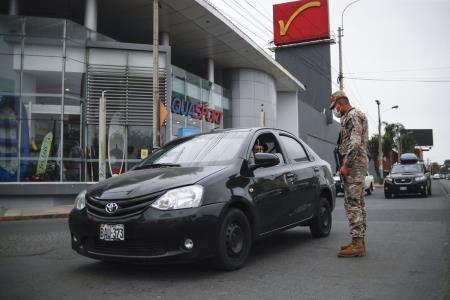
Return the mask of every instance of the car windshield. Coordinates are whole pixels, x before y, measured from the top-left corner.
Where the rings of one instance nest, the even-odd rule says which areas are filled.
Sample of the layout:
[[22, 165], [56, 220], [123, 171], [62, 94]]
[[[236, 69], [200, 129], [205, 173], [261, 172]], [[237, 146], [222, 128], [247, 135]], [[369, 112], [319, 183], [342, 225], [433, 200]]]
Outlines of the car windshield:
[[421, 165], [413, 164], [409, 165], [397, 165], [393, 166], [391, 173], [393, 174], [398, 173], [420, 173], [423, 171]]
[[217, 165], [225, 165], [230, 163], [238, 155], [249, 132], [245, 131], [234, 131], [230, 132], [223, 132], [196, 136], [192, 138], [178, 142], [171, 143], [156, 151], [148, 158], [137, 165], [135, 169], [181, 166], [194, 166]]

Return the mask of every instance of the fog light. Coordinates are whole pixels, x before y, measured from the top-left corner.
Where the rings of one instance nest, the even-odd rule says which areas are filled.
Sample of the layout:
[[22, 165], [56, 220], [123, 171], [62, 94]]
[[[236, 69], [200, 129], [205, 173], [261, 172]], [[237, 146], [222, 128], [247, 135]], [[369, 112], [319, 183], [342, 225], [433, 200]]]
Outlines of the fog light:
[[186, 250], [192, 250], [194, 246], [194, 242], [191, 239], [187, 238], [184, 241], [184, 246]]
[[79, 240], [75, 237], [77, 236], [73, 236], [73, 242], [77, 243], [78, 241]]

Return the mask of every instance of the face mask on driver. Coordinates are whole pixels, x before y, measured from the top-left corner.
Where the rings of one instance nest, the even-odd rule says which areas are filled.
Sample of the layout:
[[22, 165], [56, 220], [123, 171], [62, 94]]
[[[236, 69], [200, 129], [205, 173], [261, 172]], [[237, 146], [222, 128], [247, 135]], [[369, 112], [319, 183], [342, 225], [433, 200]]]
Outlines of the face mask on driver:
[[336, 109], [336, 108], [337, 107], [333, 108], [333, 113], [335, 117], [340, 118], [341, 118], [341, 112]]

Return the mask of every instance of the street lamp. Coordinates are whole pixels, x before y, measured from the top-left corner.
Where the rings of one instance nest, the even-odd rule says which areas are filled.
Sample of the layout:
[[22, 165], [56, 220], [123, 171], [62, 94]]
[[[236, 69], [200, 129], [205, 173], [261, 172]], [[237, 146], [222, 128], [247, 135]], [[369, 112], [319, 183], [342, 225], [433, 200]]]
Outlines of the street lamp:
[[343, 24], [344, 18], [344, 14], [345, 12], [349, 7], [357, 2], [362, 1], [360, 0], [355, 0], [347, 5], [344, 9], [341, 16], [341, 25], [338, 29], [338, 35], [339, 55], [339, 71], [338, 80], [340, 88], [340, 90], [343, 90], [343, 75], [342, 56], [342, 41], [344, 26], [343, 28], [344, 22]]
[[[378, 131], [379, 135], [378, 139], [378, 156], [379, 174], [381, 179], [383, 179], [383, 165], [382, 146], [381, 126], [381, 119], [380, 106], [381, 102], [379, 100], [375, 100], [376, 104], [377, 102], [378, 110]], [[399, 107], [400, 106], [396, 105], [394, 106], [393, 106], [387, 110], [383, 111], [383, 113], [392, 109], [398, 109]]]

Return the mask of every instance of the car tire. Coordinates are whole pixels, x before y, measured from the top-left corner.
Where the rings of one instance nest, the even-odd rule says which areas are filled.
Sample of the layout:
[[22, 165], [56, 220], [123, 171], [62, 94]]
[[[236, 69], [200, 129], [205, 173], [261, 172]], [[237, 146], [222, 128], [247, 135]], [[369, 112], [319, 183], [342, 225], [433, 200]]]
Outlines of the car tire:
[[429, 194], [428, 189], [428, 184], [426, 187], [426, 190], [421, 193], [422, 196], [426, 198], [427, 198]]
[[386, 192], [385, 190], [384, 195], [386, 199], [391, 199], [392, 198], [392, 194], [390, 192]]
[[432, 195], [431, 184], [430, 185], [428, 188], [428, 195], [431, 196]]
[[230, 209], [225, 215], [220, 226], [219, 233], [217, 253], [215, 260], [215, 264], [219, 269], [229, 271], [235, 270], [243, 267], [249, 255], [252, 244], [252, 234], [250, 224], [245, 214], [240, 209]]
[[332, 219], [331, 208], [327, 198], [322, 196], [320, 199], [320, 205], [319, 210], [315, 217], [311, 220], [310, 224], [310, 232], [314, 237], [319, 238], [328, 236], [331, 230], [332, 223]]
[[366, 191], [368, 195], [371, 195], [373, 190], [373, 186], [371, 182], [370, 186]]

